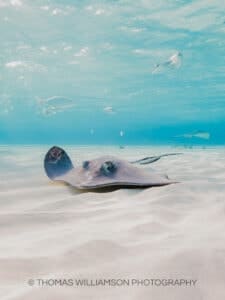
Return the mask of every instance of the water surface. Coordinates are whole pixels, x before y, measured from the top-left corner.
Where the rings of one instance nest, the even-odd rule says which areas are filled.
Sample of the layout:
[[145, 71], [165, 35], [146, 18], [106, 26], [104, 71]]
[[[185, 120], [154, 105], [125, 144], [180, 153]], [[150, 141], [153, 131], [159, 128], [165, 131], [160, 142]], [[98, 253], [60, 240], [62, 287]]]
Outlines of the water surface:
[[[27, 143], [116, 144], [149, 144], [216, 145], [225, 143], [224, 59], [225, 47], [225, 20], [224, 16], [225, 4], [222, 0], [208, 1], [204, 0], [188, 1], [155, 1], [143, 0], [135, 1], [117, 0], [105, 1], [87, 0], [83, 1], [59, 0], [50, 1], [12, 0], [0, 0], [0, 133], [0, 143]], [[201, 137], [195, 135], [199, 133]]]

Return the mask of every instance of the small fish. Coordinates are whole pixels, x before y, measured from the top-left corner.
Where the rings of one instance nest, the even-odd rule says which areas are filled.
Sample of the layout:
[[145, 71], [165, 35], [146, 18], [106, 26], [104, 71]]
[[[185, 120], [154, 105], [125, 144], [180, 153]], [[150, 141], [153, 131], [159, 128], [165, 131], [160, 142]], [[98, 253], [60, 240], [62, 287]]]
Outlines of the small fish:
[[166, 63], [170, 66], [175, 68], [179, 68], [181, 66], [182, 60], [182, 53], [180, 52], [176, 52], [178, 53], [173, 54]]
[[198, 138], [208, 140], [210, 139], [210, 133], [208, 132], [199, 131], [197, 132], [184, 134], [175, 136], [175, 137], [190, 138]]
[[39, 106], [39, 112], [42, 114], [46, 116], [51, 115], [53, 115], [57, 113], [62, 112], [69, 110], [71, 110], [75, 105], [73, 101], [73, 100], [70, 99], [65, 97], [59, 96], [54, 96], [52, 97], [51, 97], [44, 99], [37, 97], [37, 102]]
[[176, 69], [180, 68], [180, 67], [182, 63], [182, 56], [183, 56], [181, 52], [178, 52], [174, 54], [166, 61], [155, 65], [154, 71], [153, 69], [152, 74], [159, 73], [163, 71], [163, 70], [170, 69]]

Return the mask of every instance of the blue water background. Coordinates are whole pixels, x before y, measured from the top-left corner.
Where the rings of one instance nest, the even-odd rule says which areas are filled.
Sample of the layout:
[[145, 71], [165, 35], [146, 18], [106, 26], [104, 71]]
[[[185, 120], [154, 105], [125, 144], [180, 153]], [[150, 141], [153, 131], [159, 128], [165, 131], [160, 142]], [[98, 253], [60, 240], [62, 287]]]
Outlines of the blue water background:
[[[136, 1], [85, 1], [60, 0], [62, 1], [0, 0], [0, 144], [39, 144], [43, 143], [100, 144], [116, 144], [120, 145], [135, 144], [206, 145], [225, 145], [225, 2], [221, 0], [206, 1], [159, 1], [142, 0]], [[182, 53], [180, 64], [171, 64], [171, 56]], [[59, 97], [57, 111], [51, 106], [46, 109], [52, 98]], [[65, 106], [64, 99], [69, 99], [71, 106]], [[194, 136], [199, 132], [204, 132], [203, 137]], [[192, 133], [193, 137], [184, 136]]]

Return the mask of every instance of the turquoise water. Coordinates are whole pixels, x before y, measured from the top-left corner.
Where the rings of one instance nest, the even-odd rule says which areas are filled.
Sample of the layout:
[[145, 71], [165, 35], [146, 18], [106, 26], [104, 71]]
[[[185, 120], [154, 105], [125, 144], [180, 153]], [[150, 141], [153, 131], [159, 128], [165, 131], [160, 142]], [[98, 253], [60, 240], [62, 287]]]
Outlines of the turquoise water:
[[208, 1], [204, 0], [194, 1], [155, 1], [151, 0], [127, 1], [86, 1], [64, 0], [58, 1], [0, 0], [0, 130], [0, 144], [39, 144], [43, 143], [102, 144], [126, 145], [131, 144], [214, 145], [225, 145], [225, 59], [225, 19], [224, 14], [225, 2], [221, 0]]

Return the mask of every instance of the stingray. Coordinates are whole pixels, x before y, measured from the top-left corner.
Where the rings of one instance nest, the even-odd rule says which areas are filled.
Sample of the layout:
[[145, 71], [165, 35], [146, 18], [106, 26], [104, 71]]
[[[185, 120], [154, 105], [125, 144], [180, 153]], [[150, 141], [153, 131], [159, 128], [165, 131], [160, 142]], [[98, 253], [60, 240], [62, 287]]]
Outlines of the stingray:
[[54, 146], [47, 153], [44, 160], [44, 166], [47, 176], [52, 180], [66, 183], [78, 189], [98, 189], [108, 187], [142, 187], [163, 186], [176, 182], [169, 179], [167, 175], [162, 175], [157, 173], [153, 170], [147, 170], [137, 166], [134, 166], [135, 163], [144, 164], [151, 163], [158, 160], [164, 156], [180, 154], [178, 153], [173, 153], [157, 156], [145, 157], [145, 158], [130, 162], [113, 156], [104, 156], [91, 160], [85, 161], [79, 166], [74, 166], [68, 154], [61, 148]]

